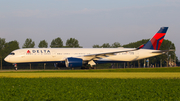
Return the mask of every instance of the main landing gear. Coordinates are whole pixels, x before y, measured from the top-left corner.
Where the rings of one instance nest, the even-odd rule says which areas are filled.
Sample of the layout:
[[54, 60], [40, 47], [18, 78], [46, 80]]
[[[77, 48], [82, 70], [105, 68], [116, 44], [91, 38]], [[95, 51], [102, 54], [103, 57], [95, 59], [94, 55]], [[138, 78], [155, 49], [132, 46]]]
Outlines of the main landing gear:
[[82, 69], [97, 69], [96, 65], [92, 66], [88, 65], [85, 65], [80, 68]]

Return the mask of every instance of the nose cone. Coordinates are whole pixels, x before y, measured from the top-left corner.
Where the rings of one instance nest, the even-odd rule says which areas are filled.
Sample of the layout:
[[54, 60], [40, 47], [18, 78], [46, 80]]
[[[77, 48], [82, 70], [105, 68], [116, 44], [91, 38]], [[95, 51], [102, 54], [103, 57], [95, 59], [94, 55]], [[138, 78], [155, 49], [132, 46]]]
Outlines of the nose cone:
[[4, 61], [9, 62], [10, 58], [9, 60], [9, 56], [7, 56], [4, 60]]

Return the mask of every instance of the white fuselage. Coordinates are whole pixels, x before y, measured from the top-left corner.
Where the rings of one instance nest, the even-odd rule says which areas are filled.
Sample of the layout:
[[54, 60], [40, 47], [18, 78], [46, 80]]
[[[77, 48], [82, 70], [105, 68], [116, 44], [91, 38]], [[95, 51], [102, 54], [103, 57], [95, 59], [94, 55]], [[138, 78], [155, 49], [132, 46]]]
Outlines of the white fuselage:
[[[10, 63], [25, 63], [42, 62], [46, 63], [48, 62], [52, 62], [57, 63], [55, 62], [65, 61], [66, 58], [72, 57], [76, 58], [80, 58], [84, 61], [90, 61], [92, 58], [93, 54], [107, 53], [112, 52], [123, 51], [132, 50], [135, 48], [27, 48], [23, 49], [19, 49], [12, 51], [10, 55], [7, 56], [4, 60]], [[125, 61], [133, 61], [145, 58], [156, 56], [161, 54], [163, 53], [153, 53], [151, 52], [155, 52], [158, 50], [144, 49], [140, 49], [135, 51], [123, 52], [115, 53], [114, 55], [110, 55], [106, 57], [102, 57], [94, 59], [94, 60], [101, 61], [114, 61], [118, 62]]]

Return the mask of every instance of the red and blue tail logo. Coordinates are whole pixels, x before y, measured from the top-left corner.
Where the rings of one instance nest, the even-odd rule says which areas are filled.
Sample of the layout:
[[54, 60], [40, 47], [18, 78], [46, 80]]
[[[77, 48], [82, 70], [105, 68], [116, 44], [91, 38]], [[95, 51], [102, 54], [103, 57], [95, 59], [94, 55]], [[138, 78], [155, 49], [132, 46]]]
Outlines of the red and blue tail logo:
[[148, 41], [142, 48], [143, 49], [148, 49], [159, 50], [160, 47], [162, 43], [166, 33], [168, 29], [168, 27], [161, 27], [159, 31], [153, 36], [153, 38]]

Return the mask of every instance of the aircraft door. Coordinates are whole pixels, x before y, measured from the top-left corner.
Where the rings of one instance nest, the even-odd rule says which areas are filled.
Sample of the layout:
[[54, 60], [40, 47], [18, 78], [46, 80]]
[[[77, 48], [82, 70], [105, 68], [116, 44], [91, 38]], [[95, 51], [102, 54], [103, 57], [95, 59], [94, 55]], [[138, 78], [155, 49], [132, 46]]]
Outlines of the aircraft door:
[[21, 58], [24, 58], [26, 54], [25, 52], [20, 52], [21, 56], [20, 54]]
[[135, 60], [138, 60], [139, 56], [139, 51], [134, 51], [135, 55]]
[[52, 52], [52, 57], [56, 57], [56, 52]]

